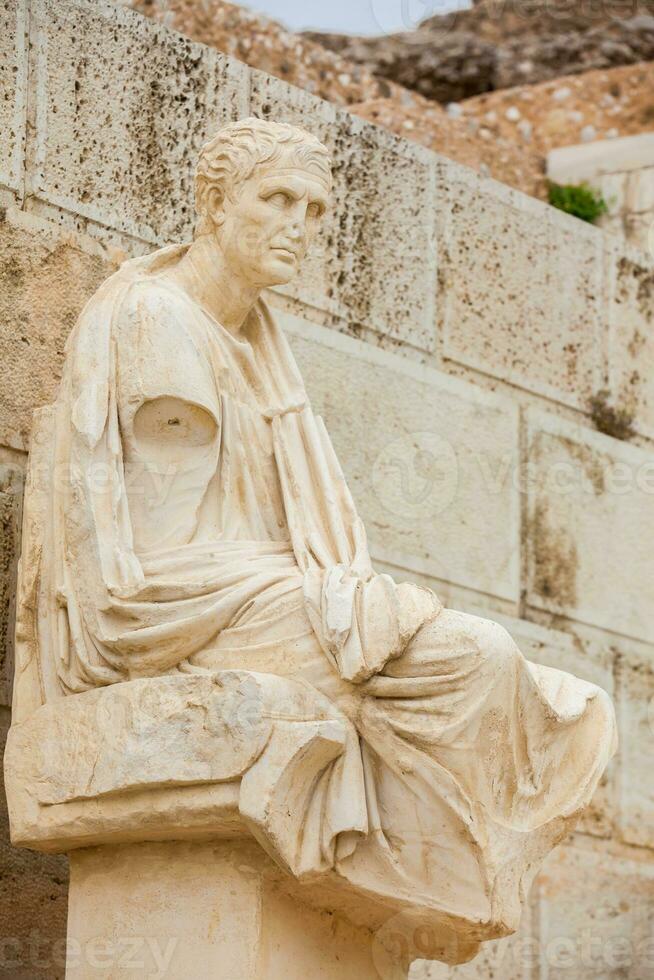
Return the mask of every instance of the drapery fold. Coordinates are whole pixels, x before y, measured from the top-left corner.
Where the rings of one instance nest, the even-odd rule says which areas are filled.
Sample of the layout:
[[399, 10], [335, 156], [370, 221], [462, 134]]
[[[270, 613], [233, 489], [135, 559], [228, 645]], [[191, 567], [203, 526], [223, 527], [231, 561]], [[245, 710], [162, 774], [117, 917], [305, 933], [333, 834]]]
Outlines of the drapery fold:
[[[439, 603], [429, 590], [416, 590], [410, 614], [403, 613], [396, 585], [390, 577], [373, 573], [365, 533], [322, 420], [314, 416], [288, 344], [263, 303], [259, 304], [242, 332], [252, 355], [241, 359], [245, 381], [261, 415], [271, 425], [274, 460], [281, 489], [288, 537], [286, 550], [270, 555], [265, 540], [240, 541], [238, 551], [220, 539], [189, 567], [187, 548], [195, 546], [193, 535], [166, 554], [168, 585], [160, 583], [156, 559], [136, 552], [118, 398], [121, 355], [125, 362], [142, 356], [138, 342], [156, 346], [147, 334], [150, 311], [139, 313], [144, 322], [124, 327], [134, 288], [145, 288], [178, 262], [187, 247], [174, 246], [126, 263], [104, 283], [85, 308], [68, 342], [66, 365], [57, 402], [42, 438], [40, 476], [48, 485], [40, 488], [40, 503], [47, 539], [39, 553], [22, 562], [27, 576], [38, 573], [40, 602], [37, 619], [30, 625], [33, 610], [26, 606], [18, 612], [26, 633], [39, 637], [28, 656], [51, 661], [39, 669], [42, 700], [99, 685], [171, 670], [212, 641], [245, 603], [300, 571], [308, 614], [321, 646], [346, 681], [362, 681], [401, 651], [420, 625], [438, 612]], [[208, 451], [194, 473], [187, 511], [199, 512], [207, 495], [221, 491], [214, 483], [216, 460]], [[238, 400], [217, 390], [202, 398], [190, 389], [187, 398], [211, 408], [222, 426], [248, 424], [248, 406], [243, 409], [245, 421], [236, 423]], [[230, 452], [239, 451], [223, 430], [225, 476], [228, 480]], [[227, 333], [215, 322], [209, 344], [228, 345]], [[256, 488], [265, 485], [265, 473], [250, 492], [256, 508]], [[244, 441], [256, 435], [255, 426], [239, 434]], [[177, 395], [185, 393], [183, 378], [175, 386]]]
[[[307, 719], [328, 720], [337, 733], [322, 770], [297, 783], [296, 812], [279, 811], [275, 823], [259, 817], [244, 775], [243, 805], [268, 852], [296, 875], [331, 873], [343, 885], [390, 907], [425, 910], [437, 924], [448, 923], [471, 943], [515, 929], [530, 876], [587, 804], [616, 745], [611, 701], [598, 687], [526, 662], [507, 633], [491, 622], [444, 609], [431, 591], [396, 582], [372, 568], [363, 527], [324, 425], [312, 410], [287, 342], [263, 303], [258, 304], [238, 337], [229, 334], [166, 276], [186, 250], [176, 246], [125, 264], [87, 304], [68, 343], [66, 365], [57, 403], [36, 416], [26, 495], [17, 612], [15, 724], [28, 719], [45, 702], [130, 680], [179, 673], [235, 671], [260, 675], [266, 710], [276, 717], [265, 765], [278, 765], [279, 785], [303, 750]], [[160, 398], [204, 412], [205, 435], [162, 456], [156, 439], [143, 445], [136, 422], [140, 409]], [[307, 709], [284, 718], [279, 709], [289, 677], [308, 688]], [[164, 414], [165, 425], [181, 421]]]

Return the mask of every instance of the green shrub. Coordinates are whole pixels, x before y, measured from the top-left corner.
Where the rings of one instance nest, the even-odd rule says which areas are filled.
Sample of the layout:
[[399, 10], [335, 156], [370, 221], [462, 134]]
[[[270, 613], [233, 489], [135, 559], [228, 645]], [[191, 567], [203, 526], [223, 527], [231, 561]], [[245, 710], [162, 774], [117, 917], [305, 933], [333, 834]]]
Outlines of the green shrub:
[[565, 212], [573, 215], [587, 222], [593, 223], [603, 214], [607, 213], [608, 209], [606, 202], [600, 193], [585, 183], [577, 185], [565, 185], [549, 182], [548, 187], [548, 198], [551, 205]]

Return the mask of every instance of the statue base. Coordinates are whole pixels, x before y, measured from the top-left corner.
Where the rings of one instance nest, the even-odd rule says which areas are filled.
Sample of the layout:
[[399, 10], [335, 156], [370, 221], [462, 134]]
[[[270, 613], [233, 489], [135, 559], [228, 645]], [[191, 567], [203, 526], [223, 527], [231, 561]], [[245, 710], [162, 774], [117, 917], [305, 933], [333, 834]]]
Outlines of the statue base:
[[99, 846], [72, 851], [69, 906], [67, 980], [90, 980], [96, 976], [108, 980], [148, 976], [176, 980], [207, 976], [232, 980], [351, 980], [380, 980], [373, 963], [373, 933], [346, 920], [337, 913], [321, 912], [295, 901], [284, 889], [284, 878], [254, 842], [232, 841], [199, 842], [177, 841]]

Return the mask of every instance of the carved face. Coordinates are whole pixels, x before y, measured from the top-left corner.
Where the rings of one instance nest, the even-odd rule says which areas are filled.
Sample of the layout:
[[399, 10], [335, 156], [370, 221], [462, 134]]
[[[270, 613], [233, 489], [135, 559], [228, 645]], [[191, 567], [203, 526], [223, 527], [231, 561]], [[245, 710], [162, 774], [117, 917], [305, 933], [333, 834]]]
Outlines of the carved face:
[[224, 199], [220, 205], [219, 224], [217, 236], [221, 249], [236, 277], [260, 288], [287, 283], [296, 275], [300, 264], [317, 233], [328, 202], [328, 189], [320, 177], [282, 159], [270, 168], [258, 167], [251, 177], [237, 186], [232, 199]]

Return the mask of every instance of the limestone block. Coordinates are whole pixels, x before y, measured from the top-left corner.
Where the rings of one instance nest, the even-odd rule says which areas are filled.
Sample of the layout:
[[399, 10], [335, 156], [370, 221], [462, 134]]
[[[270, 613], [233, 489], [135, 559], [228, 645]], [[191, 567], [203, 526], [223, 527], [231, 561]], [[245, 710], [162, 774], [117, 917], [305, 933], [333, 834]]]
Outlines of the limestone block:
[[574, 183], [589, 180], [601, 174], [634, 171], [654, 165], [654, 133], [648, 132], [615, 139], [594, 141], [589, 143], [563, 147], [550, 151], [547, 160], [547, 172], [550, 179], [562, 183]]
[[243, 115], [247, 102], [247, 68], [105, 0], [34, 0], [32, 35], [37, 95], [37, 114], [33, 165], [28, 175], [30, 192], [48, 202], [151, 242], [190, 237], [194, 223], [193, 202], [193, 166], [200, 146], [224, 123]]
[[626, 842], [647, 847], [654, 847], [654, 779], [651, 762], [654, 745], [654, 652], [653, 648], [627, 649], [623, 642], [618, 657], [617, 684], [617, 706], [620, 735], [619, 760], [620, 781], [619, 785], [620, 835]]
[[518, 565], [519, 503], [516, 476], [518, 409], [503, 398], [348, 337], [285, 314], [280, 321], [288, 333], [315, 408], [324, 418], [368, 533], [373, 558], [515, 602], [519, 593]]
[[624, 216], [624, 230], [628, 243], [640, 252], [648, 256], [654, 255], [654, 209], [647, 212], [637, 213], [629, 213]]
[[435, 235], [436, 210], [435, 191], [436, 157], [427, 151], [263, 73], [252, 72], [251, 114], [308, 128], [330, 148], [333, 156], [334, 187], [333, 202], [320, 241], [299, 280], [282, 291], [318, 308], [343, 317], [353, 325], [363, 325], [424, 350], [432, 350], [435, 343], [436, 262]]
[[627, 217], [622, 214], [610, 214], [601, 216], [597, 222], [597, 226], [602, 228], [607, 234], [625, 237], [625, 224]]
[[0, 443], [21, 450], [27, 449], [33, 409], [53, 400], [61, 373], [65, 341], [83, 305], [100, 283], [112, 270], [107, 262], [82, 252], [65, 238], [46, 231], [28, 216], [11, 209], [0, 214], [0, 347], [3, 353], [3, 383], [0, 390]]
[[304, 980], [311, 976], [323, 980], [379, 980], [371, 956], [371, 932], [350, 924], [337, 914], [316, 911], [286, 895], [276, 870], [253, 843], [221, 842], [194, 843], [174, 842], [84, 849], [71, 858], [68, 980], [88, 980], [109, 975], [115, 980], [145, 976], [182, 980], [192, 977], [213, 977], [231, 980]]
[[609, 385], [613, 403], [632, 413], [636, 427], [645, 435], [654, 438], [654, 293], [654, 262], [630, 249], [615, 246], [609, 254], [611, 287], [609, 309]]
[[234, 780], [254, 764], [270, 737], [270, 724], [260, 715], [251, 714], [243, 725], [244, 715], [257, 696], [256, 683], [232, 675], [218, 676], [193, 675], [132, 682], [98, 689], [43, 706], [29, 724], [15, 726], [12, 744], [12, 758], [29, 761], [23, 782], [34, 781], [38, 803], [47, 806], [149, 788]]
[[650, 452], [538, 411], [529, 412], [528, 456], [527, 469], [528, 526], [525, 544], [528, 558], [527, 602], [536, 608], [563, 614], [581, 622], [648, 641], [654, 640], [654, 624], [650, 613], [654, 599], [654, 556], [649, 535], [643, 532], [654, 523], [654, 462]]
[[602, 299], [602, 233], [497, 183], [484, 182], [458, 165], [443, 162], [440, 180], [442, 213], [440, 273], [444, 354], [447, 358], [571, 406], [583, 407], [601, 379]]
[[654, 207], [654, 153], [651, 166], [630, 173], [627, 182], [626, 205], [630, 212], [642, 213], [651, 211]]
[[549, 857], [537, 881], [540, 912], [538, 941], [541, 980], [588, 980], [600, 977], [651, 977], [654, 972], [654, 942], [651, 937], [654, 924], [654, 869], [646, 851], [631, 860], [612, 854], [608, 844], [591, 848], [580, 841], [559, 848]]
[[[9, 838], [8, 818], [3, 775], [0, 766], [0, 957], [0, 976], [16, 978], [28, 977], [37, 980], [64, 980], [66, 952], [65, 948], [68, 880], [68, 861], [63, 855], [46, 855], [12, 847]], [[10, 711], [0, 706], [0, 752], [4, 752], [5, 738], [9, 727]]]
[[299, 875], [297, 839], [301, 839], [306, 800], [319, 773], [343, 752], [346, 738], [343, 717], [311, 686], [270, 675], [234, 670], [146, 678], [98, 688], [44, 704], [23, 721], [13, 722], [4, 759], [13, 841], [37, 849], [61, 851], [117, 840], [176, 839], [180, 837], [243, 836], [246, 826], [289, 873]]
[[23, 473], [20, 469], [0, 464], [0, 704], [9, 705], [11, 700], [13, 665], [14, 626], [17, 564], [20, 551], [20, 526], [23, 483]]
[[0, 183], [16, 191], [21, 190], [23, 177], [26, 118], [27, 54], [27, 0], [6, 0], [0, 7], [0, 130], [2, 137], [0, 144]]
[[602, 175], [593, 181], [593, 185], [598, 188], [607, 205], [608, 213], [601, 218], [601, 227], [607, 227], [607, 223], [613, 218], [620, 215], [624, 209], [628, 177], [628, 173], [611, 173]]

